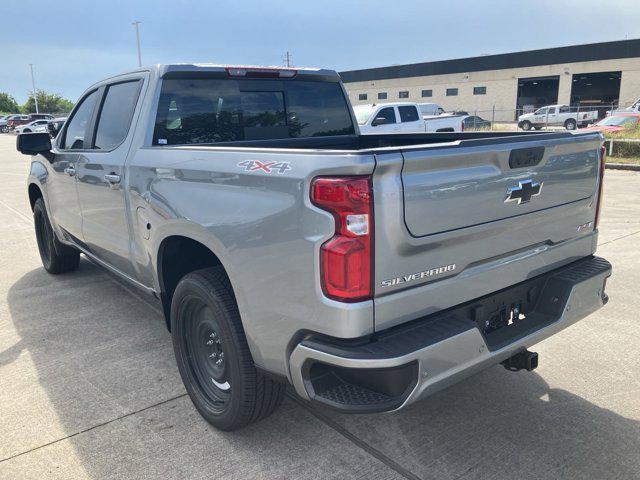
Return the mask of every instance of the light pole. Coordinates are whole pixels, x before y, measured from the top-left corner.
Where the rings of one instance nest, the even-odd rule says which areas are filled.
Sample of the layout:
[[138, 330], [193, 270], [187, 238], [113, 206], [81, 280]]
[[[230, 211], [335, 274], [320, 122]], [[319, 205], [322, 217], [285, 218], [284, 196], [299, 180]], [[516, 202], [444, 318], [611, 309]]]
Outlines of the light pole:
[[33, 64], [29, 64], [31, 73], [32, 84], [32, 88], [35, 105], [36, 113], [39, 113], [37, 97], [37, 94], [35, 84], [33, 69]]
[[139, 32], [139, 27], [140, 21], [135, 21], [131, 24], [135, 27], [136, 34], [137, 46], [138, 62], [138, 66], [140, 67], [142, 66], [141, 57], [140, 39]]

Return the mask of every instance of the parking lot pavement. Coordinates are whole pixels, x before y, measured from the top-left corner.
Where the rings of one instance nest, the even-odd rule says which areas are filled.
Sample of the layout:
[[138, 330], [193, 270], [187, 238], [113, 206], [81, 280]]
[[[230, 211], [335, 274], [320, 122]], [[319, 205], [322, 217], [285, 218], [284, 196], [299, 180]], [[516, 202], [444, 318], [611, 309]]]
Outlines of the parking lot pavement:
[[640, 305], [640, 173], [607, 171], [599, 253], [615, 265], [607, 290], [612, 300], [604, 309], [537, 346], [541, 366], [533, 373], [511, 373], [497, 366], [395, 414], [350, 416], [313, 408], [288, 397], [275, 415], [238, 433], [220, 433], [208, 425], [193, 408], [179, 379], [170, 341], [158, 309], [84, 259], [78, 272], [54, 278], [41, 269], [24, 185], [30, 159], [14, 152], [15, 137], [0, 134], [0, 406], [0, 478], [410, 478], [465, 479], [638, 478], [640, 470], [640, 329], [636, 314]]

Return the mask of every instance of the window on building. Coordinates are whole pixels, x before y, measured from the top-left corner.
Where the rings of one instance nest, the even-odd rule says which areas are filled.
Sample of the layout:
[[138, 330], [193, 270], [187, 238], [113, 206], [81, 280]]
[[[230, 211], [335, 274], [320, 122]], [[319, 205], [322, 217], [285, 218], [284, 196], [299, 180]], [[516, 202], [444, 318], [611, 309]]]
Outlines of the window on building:
[[409, 92], [407, 91], [400, 91], [399, 94], [399, 98], [404, 99], [409, 98]]
[[368, 95], [366, 94], [359, 94], [358, 96], [358, 100], [360, 101], [364, 101], [367, 100]]
[[421, 95], [423, 97], [432, 97], [432, 90], [430, 89], [426, 90], [422, 90]]
[[450, 88], [446, 89], [446, 96], [457, 96], [458, 94], [458, 88]]
[[482, 86], [483, 87], [474, 87], [473, 90], [473, 94], [476, 95], [485, 95], [486, 93], [486, 87]]
[[414, 122], [419, 120], [420, 118], [416, 107], [412, 106], [398, 106], [398, 110], [400, 115], [400, 119], [402, 123], [409, 122]]
[[383, 100], [387, 99], [387, 92], [379, 92], [377, 96], [377, 97], [379, 100]]

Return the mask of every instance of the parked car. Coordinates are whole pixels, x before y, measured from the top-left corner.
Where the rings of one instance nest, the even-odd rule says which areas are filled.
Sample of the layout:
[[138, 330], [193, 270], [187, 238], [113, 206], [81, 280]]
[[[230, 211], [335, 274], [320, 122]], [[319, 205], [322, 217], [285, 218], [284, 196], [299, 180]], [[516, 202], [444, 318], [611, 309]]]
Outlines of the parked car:
[[447, 132], [461, 132], [463, 128], [462, 116], [443, 115], [427, 116], [421, 116], [418, 104], [406, 102], [366, 105], [358, 105], [353, 108], [358, 122], [360, 133], [364, 135], [404, 133]]
[[610, 116], [606, 117], [594, 125], [585, 129], [587, 130], [605, 132], [616, 132], [623, 131], [628, 128], [640, 127], [640, 113], [615, 113]]
[[26, 124], [16, 127], [15, 130], [16, 133], [42, 132], [46, 132], [46, 127], [50, 120], [44, 119], [38, 119]]
[[563, 126], [568, 130], [574, 130], [579, 127], [583, 127], [598, 120], [598, 111], [579, 111], [566, 105], [552, 105], [540, 108], [534, 112], [521, 115], [518, 118], [518, 127], [526, 131], [533, 128], [538, 129], [547, 126]]
[[611, 110], [607, 111], [605, 114], [610, 115], [618, 113], [640, 113], [640, 98], [633, 103], [633, 104], [626, 108]]
[[420, 112], [422, 116], [433, 116], [445, 114], [445, 110], [438, 104], [434, 103], [419, 103], [418, 105]]
[[7, 131], [11, 130], [17, 126], [28, 123], [31, 121], [29, 115], [15, 114], [17, 115], [11, 115], [7, 120]]
[[219, 428], [231, 431], [267, 416], [278, 406], [288, 383], [302, 399], [347, 413], [394, 411], [498, 362], [511, 370], [534, 370], [539, 357], [526, 349], [587, 316], [606, 304], [605, 282], [612, 272], [609, 262], [595, 256], [604, 167], [602, 136], [596, 132], [492, 132], [366, 136], [361, 134], [338, 73], [328, 70], [192, 65], [156, 65], [98, 82], [85, 91], [55, 141], [42, 132], [17, 135], [18, 151], [33, 156], [27, 183], [39, 251], [44, 268], [53, 275], [78, 269], [81, 252], [162, 306], [185, 388], [201, 416]]
[[465, 130], [469, 130], [490, 129], [491, 127], [491, 122], [478, 116], [470, 115], [463, 118], [464, 126]]
[[10, 130], [15, 130], [18, 126], [27, 124], [35, 120], [41, 120], [39, 119], [49, 120], [54, 118], [53, 115], [47, 114], [29, 114], [27, 115], [18, 115], [14, 116], [15, 118], [8, 120], [7, 124]]
[[5, 116], [0, 116], [0, 133], [7, 133], [9, 130], [7, 124], [7, 119], [12, 115], [3, 115]]

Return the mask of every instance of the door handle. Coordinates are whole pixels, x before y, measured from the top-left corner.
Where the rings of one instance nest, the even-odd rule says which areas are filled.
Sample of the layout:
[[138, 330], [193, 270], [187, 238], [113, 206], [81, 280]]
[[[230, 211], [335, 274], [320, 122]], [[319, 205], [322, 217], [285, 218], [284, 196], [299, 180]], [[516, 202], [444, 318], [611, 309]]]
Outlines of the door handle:
[[119, 177], [121, 176], [114, 173], [110, 173], [112, 174], [105, 174], [104, 177], [105, 181], [113, 185], [116, 184], [120, 183], [121, 178]]
[[76, 173], [76, 171], [74, 167], [73, 166], [69, 166], [64, 169], [64, 172], [68, 174], [70, 176], [74, 176]]

